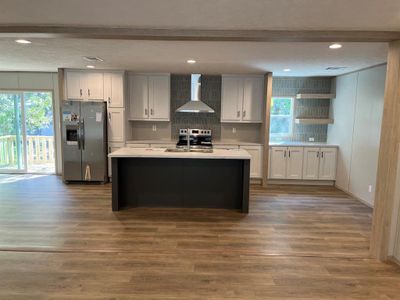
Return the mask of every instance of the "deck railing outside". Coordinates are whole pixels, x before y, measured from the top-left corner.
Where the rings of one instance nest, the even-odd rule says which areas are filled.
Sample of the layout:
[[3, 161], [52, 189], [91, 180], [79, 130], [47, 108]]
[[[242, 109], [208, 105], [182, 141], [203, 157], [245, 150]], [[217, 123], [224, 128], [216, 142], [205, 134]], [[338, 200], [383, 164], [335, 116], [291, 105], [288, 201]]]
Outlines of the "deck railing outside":
[[[28, 134], [26, 148], [27, 152], [27, 158], [28, 164], [33, 164], [54, 163], [54, 136], [29, 136]], [[17, 154], [17, 140], [15, 135], [9, 135], [5, 136], [0, 136], [0, 167], [5, 166], [11, 165], [15, 165], [18, 159]]]

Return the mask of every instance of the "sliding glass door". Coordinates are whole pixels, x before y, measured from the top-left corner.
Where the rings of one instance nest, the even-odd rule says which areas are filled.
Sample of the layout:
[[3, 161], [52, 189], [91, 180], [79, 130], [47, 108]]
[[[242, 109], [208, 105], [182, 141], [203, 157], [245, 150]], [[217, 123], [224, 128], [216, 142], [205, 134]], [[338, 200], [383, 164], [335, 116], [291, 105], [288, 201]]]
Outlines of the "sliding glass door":
[[0, 170], [7, 172], [25, 172], [26, 168], [25, 151], [24, 146], [25, 144], [23, 122], [24, 117], [22, 101], [22, 96], [20, 93], [6, 92], [0, 92]]
[[51, 92], [0, 92], [0, 172], [5, 173], [55, 173], [54, 142], [54, 130], [53, 117], [52, 96]]

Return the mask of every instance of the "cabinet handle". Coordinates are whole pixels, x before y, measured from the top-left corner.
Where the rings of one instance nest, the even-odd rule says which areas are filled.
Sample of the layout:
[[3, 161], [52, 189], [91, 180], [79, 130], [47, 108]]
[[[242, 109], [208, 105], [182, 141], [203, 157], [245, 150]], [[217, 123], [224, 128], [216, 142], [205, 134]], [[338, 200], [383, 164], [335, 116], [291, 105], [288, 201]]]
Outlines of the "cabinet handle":
[[88, 96], [90, 96], [90, 89], [88, 89]]
[[111, 113], [110, 112], [108, 113], [109, 119], [111, 122]]
[[148, 110], [149, 109], [145, 108], [145, 113], [146, 117], [148, 114]]
[[82, 89], [80, 89], [80, 96], [82, 96]]
[[153, 115], [153, 109], [150, 109], [150, 114]]
[[237, 116], [239, 119], [240, 115], [240, 111], [237, 111]]
[[284, 156], [286, 159], [286, 150], [284, 150]]
[[290, 155], [291, 153], [289, 149], [288, 154], [289, 159], [290, 157]]
[[321, 157], [324, 158], [324, 152], [321, 152]]
[[246, 111], [244, 110], [242, 115], [243, 115], [244, 118], [246, 115]]
[[111, 98], [109, 96], [108, 98], [108, 102], [110, 105], [111, 101]]
[[317, 151], [317, 158], [319, 158], [319, 151]]

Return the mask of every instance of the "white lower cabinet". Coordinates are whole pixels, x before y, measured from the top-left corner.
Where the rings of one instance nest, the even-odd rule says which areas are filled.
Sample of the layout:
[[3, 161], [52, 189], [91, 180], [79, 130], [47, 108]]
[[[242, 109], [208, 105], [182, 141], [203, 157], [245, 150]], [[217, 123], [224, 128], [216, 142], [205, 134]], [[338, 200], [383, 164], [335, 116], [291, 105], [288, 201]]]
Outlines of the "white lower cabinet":
[[334, 180], [336, 177], [336, 169], [337, 153], [337, 149], [335, 148], [320, 148], [320, 152], [319, 159], [320, 157], [319, 168], [319, 179], [322, 180]]
[[269, 178], [274, 179], [286, 179], [286, 159], [287, 147], [271, 147], [270, 150], [269, 171]]
[[306, 147], [304, 150], [303, 167], [303, 179], [306, 180], [318, 180], [319, 168], [319, 148], [310, 147]]
[[[124, 147], [124, 143], [109, 143], [108, 146], [108, 153], [114, 152], [115, 151], [123, 147]], [[108, 158], [108, 176], [111, 177], [112, 177], [112, 171], [111, 158]]]
[[251, 155], [250, 166], [250, 177], [253, 178], [261, 178], [262, 176], [262, 166], [263, 158], [262, 160], [263, 154], [263, 146], [259, 145], [249, 146], [251, 145], [239, 145], [239, 148], [242, 149], [246, 150]]
[[270, 147], [269, 168], [269, 179], [313, 180], [335, 180], [336, 174], [337, 148], [333, 147]]
[[271, 147], [269, 164], [270, 166], [269, 178], [274, 179], [302, 179], [303, 163], [303, 147]]
[[286, 160], [287, 164], [286, 165], [286, 178], [289, 179], [298, 179], [296, 180], [302, 179], [303, 165], [303, 151], [304, 151], [302, 147], [289, 147], [288, 150]]

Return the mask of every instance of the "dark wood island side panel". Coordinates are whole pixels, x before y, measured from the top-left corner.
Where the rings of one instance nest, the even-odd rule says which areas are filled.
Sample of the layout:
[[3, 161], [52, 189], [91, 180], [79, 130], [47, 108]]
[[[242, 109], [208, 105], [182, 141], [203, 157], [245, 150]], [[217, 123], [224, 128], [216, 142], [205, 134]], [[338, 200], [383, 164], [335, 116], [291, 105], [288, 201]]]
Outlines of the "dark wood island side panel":
[[112, 158], [112, 210], [116, 211], [126, 207], [185, 207], [238, 209], [248, 214], [250, 161], [245, 159], [213, 159], [155, 158]]

